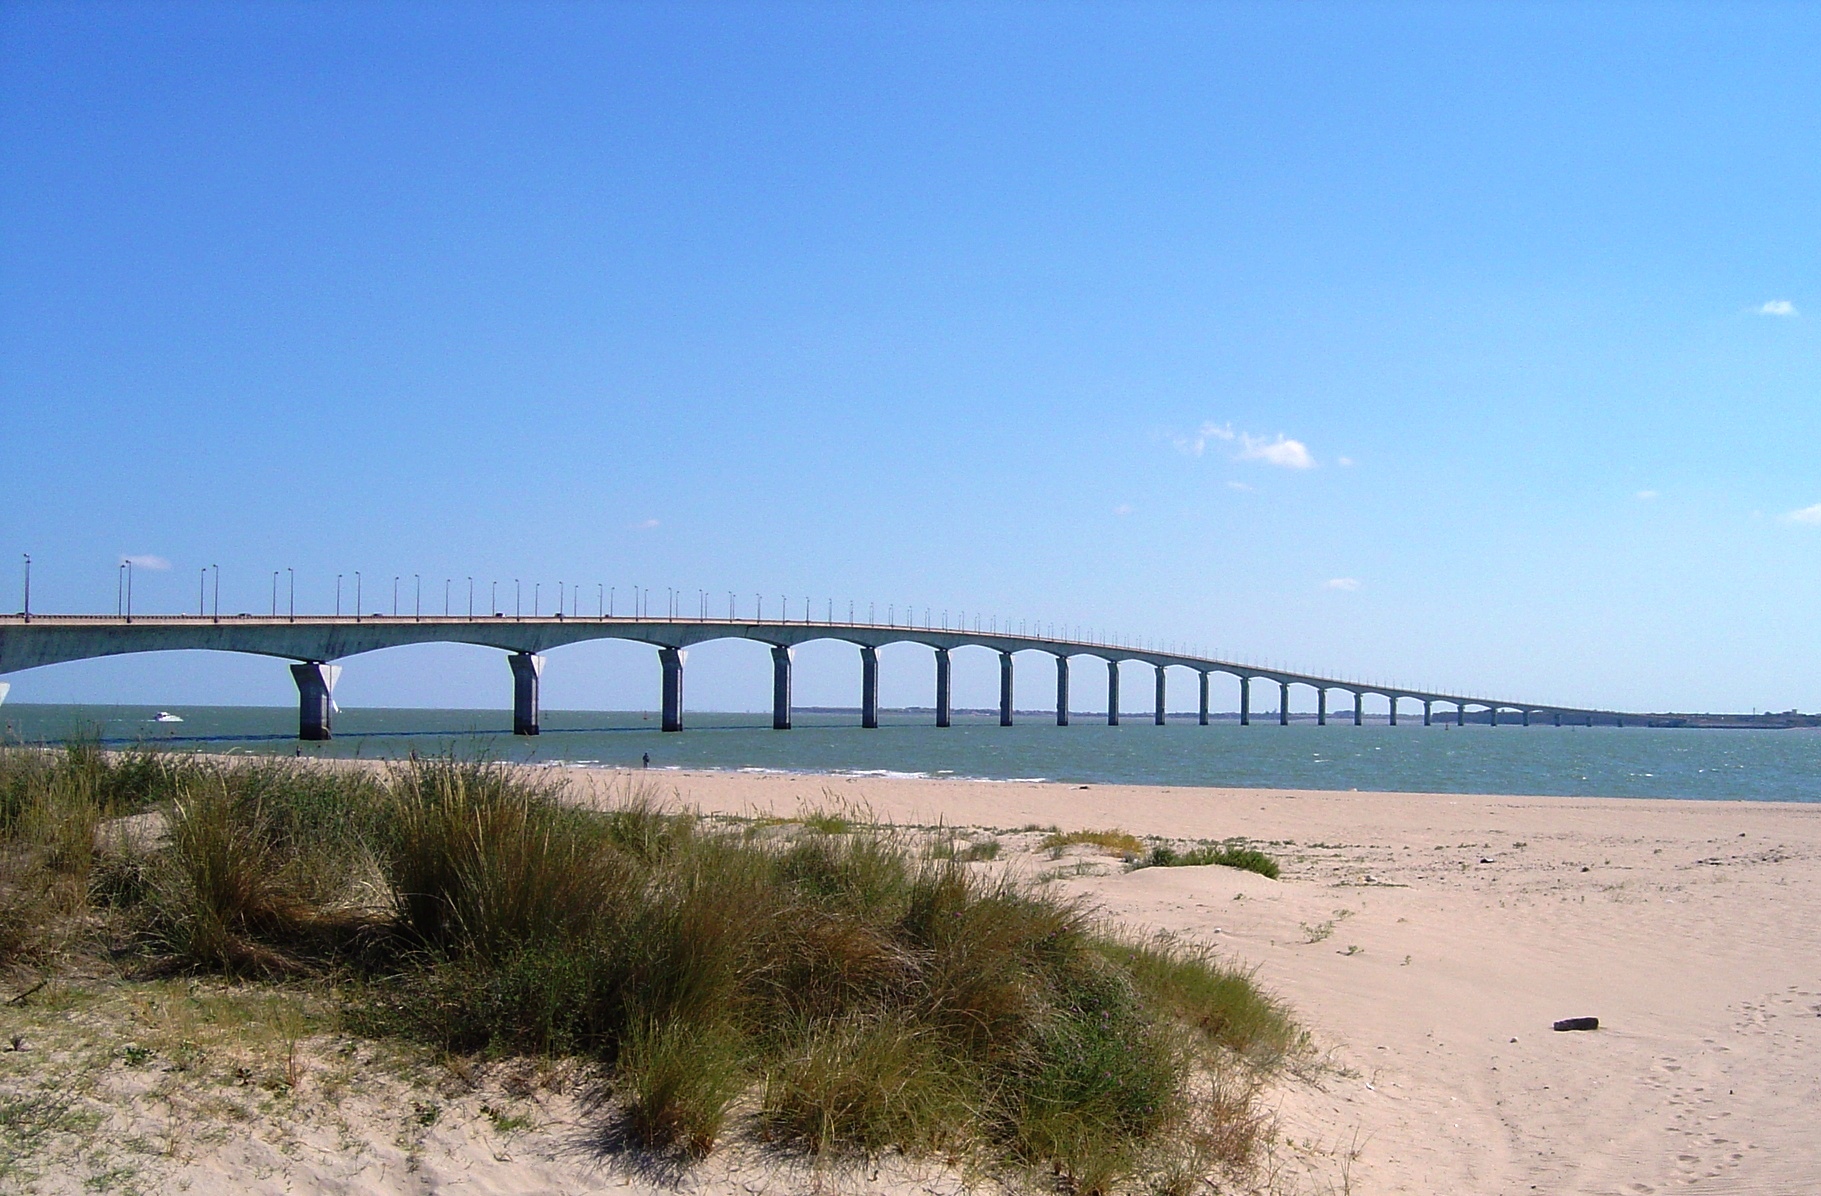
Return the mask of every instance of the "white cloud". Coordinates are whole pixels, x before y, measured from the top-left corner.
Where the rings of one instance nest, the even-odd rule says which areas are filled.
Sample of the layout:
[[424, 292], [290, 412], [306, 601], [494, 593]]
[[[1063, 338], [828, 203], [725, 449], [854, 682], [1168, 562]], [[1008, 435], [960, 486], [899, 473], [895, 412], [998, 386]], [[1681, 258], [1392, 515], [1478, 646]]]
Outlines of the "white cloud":
[[1341, 466], [1346, 467], [1352, 467], [1355, 463], [1351, 457], [1342, 456], [1337, 459], [1337, 463]]
[[1191, 456], [1202, 456], [1210, 439], [1231, 442], [1237, 437], [1230, 425], [1217, 425], [1210, 422], [1204, 424], [1193, 434], [1188, 436], [1178, 435], [1172, 440], [1177, 450]]
[[634, 530], [647, 530], [654, 529], [660, 526], [660, 521], [655, 518], [649, 518], [632, 526]]
[[1821, 525], [1821, 502], [1812, 506], [1790, 512], [1784, 518], [1791, 522], [1812, 525]]
[[1123, 517], [1131, 515], [1134, 511], [1134, 507], [1130, 504], [1122, 503], [1113, 508], [1113, 513], [1117, 516]]
[[1232, 490], [1243, 492], [1252, 492], [1256, 489], [1247, 483], [1236, 480], [1228, 480], [1225, 485]]
[[1361, 583], [1356, 579], [1348, 577], [1330, 579], [1323, 583], [1323, 588], [1346, 592], [1352, 592], [1358, 590]]
[[1636, 491], [1635, 498], [1640, 501], [1651, 501], [1656, 499], [1660, 496], [1658, 491], [1650, 489]]
[[122, 564], [129, 564], [137, 568], [158, 571], [167, 571], [171, 569], [171, 563], [166, 559], [156, 555], [148, 554], [128, 554], [121, 557]]
[[1774, 300], [1763, 303], [1757, 310], [1758, 314], [1782, 317], [1794, 317], [1799, 314], [1791, 301], [1785, 300]]
[[1240, 439], [1243, 447], [1239, 455], [1240, 460], [1258, 460], [1279, 467], [1293, 469], [1310, 469], [1316, 464], [1303, 442], [1287, 438], [1280, 432], [1273, 441], [1244, 434]]

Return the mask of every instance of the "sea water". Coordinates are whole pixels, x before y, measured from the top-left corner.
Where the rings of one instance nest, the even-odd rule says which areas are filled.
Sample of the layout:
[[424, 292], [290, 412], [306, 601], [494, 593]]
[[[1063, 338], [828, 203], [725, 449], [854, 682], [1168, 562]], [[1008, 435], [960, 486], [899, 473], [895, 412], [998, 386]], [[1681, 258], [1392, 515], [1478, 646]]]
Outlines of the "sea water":
[[1146, 713], [1115, 728], [1084, 714], [1066, 728], [1035, 712], [1004, 728], [996, 718], [957, 713], [952, 728], [937, 729], [929, 713], [882, 712], [879, 729], [862, 729], [855, 713], [796, 713], [791, 731], [774, 731], [767, 714], [690, 712], [684, 733], [662, 734], [653, 712], [543, 711], [539, 737], [513, 736], [508, 711], [355, 708], [338, 713], [330, 743], [299, 744], [293, 708], [189, 707], [172, 710], [183, 722], [157, 722], [150, 707], [9, 704], [0, 708], [0, 729], [13, 742], [49, 743], [84, 735], [114, 746], [151, 743], [198, 750], [334, 757], [401, 758], [413, 752], [619, 767], [675, 768], [921, 776], [993, 781], [1035, 779], [1088, 783], [1795, 801], [1821, 801], [1821, 733], [1814, 730], [1723, 730], [1532, 726], [1370, 725], [1219, 721], [1207, 727], [1176, 717], [1157, 727]]

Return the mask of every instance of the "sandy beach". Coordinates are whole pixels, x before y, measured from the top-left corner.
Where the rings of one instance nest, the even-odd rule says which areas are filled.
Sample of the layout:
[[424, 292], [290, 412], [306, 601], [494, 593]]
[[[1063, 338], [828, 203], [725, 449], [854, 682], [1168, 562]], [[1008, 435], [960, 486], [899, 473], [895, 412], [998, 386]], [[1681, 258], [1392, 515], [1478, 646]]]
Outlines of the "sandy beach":
[[[814, 810], [1003, 839], [995, 862], [1082, 896], [1125, 925], [1211, 943], [1288, 1003], [1314, 1040], [1310, 1058], [1273, 1081], [1274, 1134], [1255, 1191], [1270, 1196], [1418, 1193], [1800, 1193], [1821, 1191], [1821, 1145], [1812, 1110], [1821, 1102], [1821, 805], [1119, 786], [656, 770], [632, 772], [557, 766], [579, 801], [616, 801], [632, 791], [711, 814], [790, 818]], [[20, 1064], [78, 1072], [95, 1118], [81, 1166], [42, 1175], [31, 1191], [78, 1193], [103, 1174], [136, 1175], [130, 1189], [236, 1192], [742, 1194], [856, 1190], [890, 1196], [967, 1191], [970, 1182], [941, 1165], [894, 1162], [834, 1176], [730, 1145], [679, 1176], [641, 1173], [601, 1149], [586, 1080], [540, 1060], [466, 1060], [335, 1030], [304, 1034], [286, 1024], [335, 1025], [328, 999], [200, 978], [98, 989], [98, 996], [0, 1008]], [[1089, 844], [1056, 856], [1038, 847], [1045, 829], [1119, 829], [1153, 840], [1248, 840], [1281, 862], [1278, 880], [1221, 866], [1132, 868]], [[1598, 1017], [1595, 1032], [1553, 1032], [1557, 1018]]]
[[[788, 815], [806, 806], [852, 805], [890, 822], [1009, 828], [1037, 824], [1193, 839], [1242, 836], [1264, 845], [1285, 864], [1279, 881], [1220, 867], [1104, 871], [1059, 882], [1089, 895], [1116, 918], [1214, 942], [1294, 1005], [1333, 1063], [1312, 1082], [1287, 1085], [1281, 1095], [1284, 1178], [1305, 1189], [1374, 1193], [1810, 1193], [1821, 1189], [1821, 1142], [1812, 1111], [1821, 1100], [1821, 805], [1167, 788], [668, 772], [641, 776], [705, 811]], [[577, 782], [607, 793], [627, 774], [571, 769]], [[1596, 1015], [1597, 1033], [1552, 1032], [1553, 1020]]]

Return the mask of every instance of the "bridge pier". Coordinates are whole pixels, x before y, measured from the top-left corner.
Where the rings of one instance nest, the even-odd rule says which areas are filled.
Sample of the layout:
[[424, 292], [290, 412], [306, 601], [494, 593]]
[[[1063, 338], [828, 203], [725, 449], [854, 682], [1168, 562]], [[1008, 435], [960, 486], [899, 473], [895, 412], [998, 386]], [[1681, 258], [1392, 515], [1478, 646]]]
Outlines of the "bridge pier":
[[789, 646], [775, 645], [771, 648], [773, 663], [773, 730], [788, 730], [792, 728], [792, 681], [793, 651]]
[[1355, 726], [1363, 726], [1363, 693], [1360, 691], [1355, 691], [1354, 695], [1355, 699], [1354, 705], [1353, 720]]
[[1289, 682], [1280, 681], [1280, 697], [1279, 726], [1287, 726], [1289, 722]]
[[1250, 676], [1241, 676], [1240, 681], [1240, 724], [1244, 726], [1250, 724]]
[[1155, 710], [1154, 721], [1157, 726], [1165, 726], [1166, 718], [1166, 667], [1160, 664], [1155, 666]]
[[1432, 726], [1432, 709], [1433, 701], [1426, 698], [1423, 702], [1423, 725], [1426, 727]]
[[951, 659], [950, 650], [945, 648], [936, 648], [935, 652], [936, 674], [936, 727], [948, 729], [952, 724], [951, 679]]
[[1464, 703], [1457, 703], [1457, 726], [1465, 726], [1465, 707]]
[[1318, 696], [1318, 726], [1327, 726], [1327, 688], [1318, 686], [1317, 690]]
[[1198, 723], [1202, 726], [1209, 726], [1210, 718], [1210, 674], [1204, 670], [1199, 673], [1199, 708]]
[[1521, 719], [1522, 725], [1528, 727], [1530, 724], [1530, 710], [1527, 708], [1521, 712]]
[[871, 646], [861, 646], [862, 681], [861, 711], [863, 728], [875, 729], [879, 726], [878, 715], [878, 691], [879, 675], [877, 649]]
[[1389, 725], [1394, 727], [1398, 725], [1398, 695], [1387, 695], [1389, 706]]
[[1069, 726], [1069, 704], [1070, 666], [1069, 657], [1059, 654], [1056, 659], [1057, 670], [1056, 693], [1056, 720], [1058, 726]]
[[1559, 728], [1562, 724], [1562, 713], [1558, 711], [1553, 713], [1553, 725]]
[[1119, 725], [1119, 662], [1115, 659], [1108, 659], [1108, 725], [1113, 726]]
[[683, 668], [687, 650], [660, 646], [659, 653], [662, 675], [661, 730], [665, 732], [680, 732], [683, 728]]
[[999, 710], [1001, 726], [1012, 726], [1014, 722], [1014, 666], [1013, 653], [1003, 650], [1000, 655], [1000, 695]]
[[290, 665], [290, 669], [299, 692], [299, 739], [305, 741], [326, 741], [332, 739], [332, 716], [334, 709], [332, 692], [341, 671], [341, 666], [319, 662], [304, 662]]
[[544, 658], [540, 655], [519, 651], [509, 655], [508, 660], [513, 674], [514, 694], [513, 731], [515, 735], [534, 736], [539, 734], [539, 697], [540, 681]]
[[1498, 724], [1498, 707], [1495, 705], [1488, 707], [1489, 717], [1489, 726], [1496, 727]]

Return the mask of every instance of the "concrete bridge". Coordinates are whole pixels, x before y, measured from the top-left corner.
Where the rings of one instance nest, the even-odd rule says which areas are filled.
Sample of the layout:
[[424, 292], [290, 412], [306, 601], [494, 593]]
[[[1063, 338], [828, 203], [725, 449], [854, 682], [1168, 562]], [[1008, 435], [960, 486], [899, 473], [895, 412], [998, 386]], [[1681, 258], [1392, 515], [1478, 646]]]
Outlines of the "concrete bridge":
[[1401, 704], [1418, 702], [1425, 727], [1439, 715], [1464, 724], [1469, 709], [1483, 711], [1494, 726], [1504, 714], [1528, 726], [1539, 716], [1553, 723], [1641, 724], [1646, 716], [1473, 695], [1415, 690], [1278, 670], [1237, 662], [1105, 642], [942, 627], [828, 621], [629, 617], [267, 616], [0, 615], [0, 674], [69, 661], [147, 651], [212, 650], [256, 654], [289, 660], [300, 700], [300, 739], [330, 739], [337, 660], [381, 649], [428, 642], [472, 643], [505, 651], [513, 680], [515, 734], [536, 735], [539, 729], [539, 684], [546, 650], [586, 640], [621, 639], [653, 645], [661, 671], [663, 731], [682, 731], [684, 724], [684, 665], [690, 645], [733, 637], [770, 645], [773, 664], [773, 727], [790, 729], [793, 649], [807, 641], [831, 639], [856, 644], [861, 659], [861, 725], [878, 727], [879, 648], [906, 641], [933, 650], [936, 726], [951, 725], [951, 654], [958, 648], [979, 646], [999, 653], [1001, 726], [1013, 723], [1014, 653], [1034, 651], [1054, 657], [1057, 725], [1068, 725], [1072, 659], [1081, 656], [1106, 664], [1107, 721], [1117, 726], [1121, 716], [1119, 665], [1135, 660], [1155, 669], [1153, 720], [1164, 723], [1166, 670], [1179, 667], [1199, 675], [1199, 722], [1208, 724], [1210, 675], [1225, 674], [1238, 678], [1241, 724], [1253, 722], [1253, 682], [1277, 686], [1276, 722], [1287, 725], [1292, 686], [1315, 689], [1319, 724], [1328, 723], [1330, 692], [1352, 695], [1351, 722], [1361, 724], [1367, 694], [1388, 700], [1391, 725], [1398, 725]]

